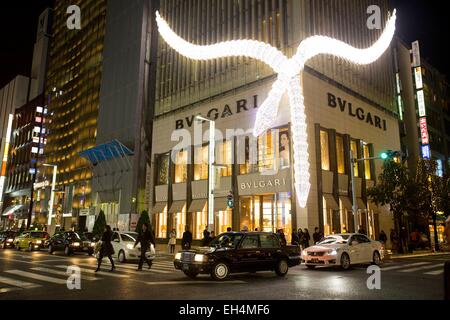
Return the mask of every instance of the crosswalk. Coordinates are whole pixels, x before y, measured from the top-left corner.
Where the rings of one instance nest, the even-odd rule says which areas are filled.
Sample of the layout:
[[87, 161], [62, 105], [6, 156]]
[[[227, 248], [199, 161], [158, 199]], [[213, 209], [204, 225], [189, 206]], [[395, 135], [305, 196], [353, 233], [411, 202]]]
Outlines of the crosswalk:
[[154, 282], [147, 282], [149, 278], [145, 277], [151, 275], [169, 275], [179, 273], [174, 267], [172, 261], [164, 260], [155, 260], [151, 269], [144, 268], [143, 271], [137, 271], [137, 265], [123, 264], [116, 263], [116, 268], [115, 272], [109, 272], [111, 266], [109, 261], [104, 261], [100, 272], [94, 273], [97, 267], [96, 260], [90, 260], [84, 259], [81, 261], [67, 261], [67, 259], [54, 259], [53, 262], [59, 262], [59, 264], [49, 264], [44, 260], [33, 260], [32, 256], [26, 257], [20, 259], [8, 257], [8, 259], [0, 258], [0, 263], [7, 260], [20, 263], [15, 265], [15, 269], [0, 271], [0, 295], [21, 290], [27, 290], [41, 288], [47, 285], [55, 285], [66, 286], [69, 275], [67, 273], [68, 267], [73, 265], [79, 267], [81, 272], [81, 280], [91, 282], [99, 282], [103, 280], [114, 279], [128, 279], [139, 280], [150, 285], [154, 285]]
[[444, 274], [444, 263], [439, 261], [435, 261], [431, 262], [411, 262], [393, 263], [393, 265], [387, 264], [381, 267], [382, 272], [396, 272], [404, 274], [410, 274], [417, 273], [429, 276], [439, 276]]

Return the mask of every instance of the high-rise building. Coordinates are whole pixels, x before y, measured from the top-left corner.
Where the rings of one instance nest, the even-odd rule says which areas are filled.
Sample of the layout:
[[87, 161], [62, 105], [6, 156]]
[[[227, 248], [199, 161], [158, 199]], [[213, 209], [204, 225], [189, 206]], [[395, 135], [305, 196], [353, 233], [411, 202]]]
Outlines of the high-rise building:
[[[293, 149], [290, 126], [293, 120], [290, 116], [288, 97], [284, 96], [280, 105], [280, 110], [272, 130], [257, 139], [251, 137], [257, 110], [268, 95], [277, 76], [267, 65], [248, 58], [228, 58], [206, 61], [192, 61], [178, 54], [161, 39], [159, 43], [154, 130], [152, 153], [153, 168], [149, 179], [152, 184], [151, 203], [157, 238], [165, 242], [169, 233], [174, 229], [179, 239], [186, 227], [190, 228], [196, 240], [201, 240], [203, 229], [212, 223], [217, 234], [228, 228], [271, 231], [282, 229], [290, 237], [292, 231], [298, 228], [308, 228], [311, 232], [317, 226], [325, 233], [353, 231], [363, 228], [370, 237], [375, 238], [380, 230], [388, 230], [394, 226], [389, 212], [374, 205], [367, 197], [367, 188], [373, 186], [383, 163], [374, 160], [360, 161], [354, 164], [356, 204], [351, 203], [351, 153], [355, 159], [371, 158], [385, 150], [398, 150], [400, 146], [398, 115], [395, 100], [395, 84], [392, 52], [388, 50], [378, 61], [368, 66], [358, 66], [336, 57], [324, 55], [311, 60], [306, 67], [303, 80], [308, 129], [311, 190], [306, 208], [301, 208], [296, 199], [293, 183]], [[380, 9], [383, 29], [386, 24], [390, 9], [387, 1], [271, 0], [245, 1], [213, 0], [161, 0], [161, 15], [179, 36], [194, 44], [205, 45], [229, 40], [252, 39], [268, 43], [276, 47], [289, 57], [294, 55], [301, 41], [312, 35], [330, 36], [359, 48], [369, 48], [381, 35], [382, 29], [368, 29], [368, 7], [375, 5]], [[208, 214], [208, 139], [195, 140], [195, 117], [198, 113], [215, 121], [217, 130], [222, 134], [216, 143], [216, 163], [221, 165], [215, 195], [213, 219]], [[356, 220], [351, 205], [358, 205]], [[230, 138], [226, 131], [231, 129], [235, 132]], [[231, 196], [234, 200], [233, 206], [226, 199]], [[185, 145], [179, 150], [180, 138]], [[184, 141], [189, 135], [192, 141]]]

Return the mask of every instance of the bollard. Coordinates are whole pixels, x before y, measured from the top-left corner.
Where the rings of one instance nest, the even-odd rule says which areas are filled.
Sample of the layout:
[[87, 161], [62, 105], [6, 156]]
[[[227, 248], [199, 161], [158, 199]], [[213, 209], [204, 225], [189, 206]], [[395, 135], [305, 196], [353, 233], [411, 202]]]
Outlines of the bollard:
[[446, 301], [450, 301], [450, 261], [448, 262], [446, 262], [444, 268], [444, 272], [445, 290], [445, 299]]

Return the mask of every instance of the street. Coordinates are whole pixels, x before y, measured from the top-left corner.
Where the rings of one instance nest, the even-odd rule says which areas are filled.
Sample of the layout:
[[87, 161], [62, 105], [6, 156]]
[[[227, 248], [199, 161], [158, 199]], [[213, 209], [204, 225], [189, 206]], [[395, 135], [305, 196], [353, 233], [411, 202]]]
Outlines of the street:
[[[73, 300], [77, 299], [126, 300], [183, 300], [187, 299], [204, 300], [332, 300], [442, 300], [444, 295], [443, 280], [443, 266], [448, 256], [436, 256], [389, 260], [381, 266], [381, 290], [368, 290], [367, 285], [367, 266], [355, 267], [345, 272], [338, 269], [325, 269], [309, 270], [302, 266], [291, 269], [286, 278], [280, 278], [271, 272], [232, 275], [226, 282], [213, 282], [209, 276], [201, 276], [194, 280], [185, 277], [183, 273], [174, 269], [171, 256], [158, 256], [154, 263], [152, 270], [136, 271], [136, 264], [117, 264], [117, 271], [113, 273], [107, 272], [111, 266], [105, 261], [99, 274], [95, 274], [96, 259], [83, 254], [67, 257], [60, 253], [51, 255], [46, 252], [19, 252], [11, 250], [0, 250], [0, 300], [49, 300], [54, 299]], [[66, 271], [68, 266], [79, 266], [82, 272], [81, 290], [68, 290], [67, 279]]]

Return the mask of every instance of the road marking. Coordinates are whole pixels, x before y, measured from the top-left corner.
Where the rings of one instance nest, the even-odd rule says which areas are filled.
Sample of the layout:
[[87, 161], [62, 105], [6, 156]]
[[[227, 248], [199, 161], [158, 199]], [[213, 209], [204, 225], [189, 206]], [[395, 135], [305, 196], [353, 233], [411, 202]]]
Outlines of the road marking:
[[39, 285], [32, 283], [17, 280], [0, 276], [0, 283], [1, 283], [12, 286], [18, 287], [24, 289], [31, 289], [41, 287], [41, 285]]
[[237, 281], [231, 281], [217, 282], [210, 280], [212, 281], [171, 281], [151, 282], [143, 282], [146, 284], [151, 286], [164, 285], [182, 285], [203, 284], [210, 284], [208, 285], [215, 284], [246, 284], [246, 282], [245, 281], [241, 281], [235, 280]]
[[[59, 271], [47, 268], [33, 268], [30, 270], [33, 270], [47, 273], [57, 275], [64, 276], [68, 278], [69, 276], [66, 272], [62, 271]], [[81, 275], [81, 279], [89, 281], [103, 280], [100, 278], [87, 276], [85, 275]]]
[[[138, 272], [137, 269], [137, 264], [136, 266], [126, 265], [116, 265], [118, 264], [115, 265], [118, 271], [119, 270], [124, 272], [128, 272], [141, 274], [142, 272]], [[152, 269], [147, 269], [146, 264], [143, 268], [143, 272], [145, 269], [146, 272], [164, 274], [168, 274], [173, 273], [174, 270], [175, 272], [175, 268], [171, 273], [171, 271], [156, 269], [155, 270], [152, 266]], [[103, 264], [110, 266], [111, 266], [111, 264], [106, 262]], [[120, 269], [124, 269], [125, 270], [120, 270]]]
[[402, 269], [406, 268], [415, 267], [432, 264], [431, 262], [418, 262], [420, 263], [404, 264], [397, 266], [389, 267], [380, 269], [383, 271], [389, 271]]
[[[105, 276], [109, 277], [120, 278], [129, 278], [129, 275], [125, 275], [109, 272], [102, 271], [95, 273], [97, 275]], [[90, 273], [94, 274], [93, 270], [89, 269], [82, 268], [81, 271], [86, 273]], [[67, 270], [68, 266], [60, 265], [55, 267]], [[89, 266], [88, 266], [86, 267], [97, 268], [94, 266], [95, 267]]]
[[445, 266], [442, 264], [437, 264], [439, 265], [435, 265], [420, 267], [406, 270], [402, 270], [399, 272], [406, 273], [407, 273], [419, 271], [433, 269], [438, 268], [442, 268]]
[[0, 294], [2, 294], [12, 292], [22, 290], [19, 288], [1, 288], [0, 290]]
[[440, 275], [444, 273], [444, 270], [438, 270], [436, 271], [435, 271], [424, 273], [426, 275], [431, 275], [435, 276]]
[[19, 270], [10, 270], [4, 272], [7, 273], [16, 275], [28, 278], [37, 280], [51, 283], [56, 284], [67, 284], [66, 280], [64, 280], [57, 278], [49, 277], [37, 274]]

